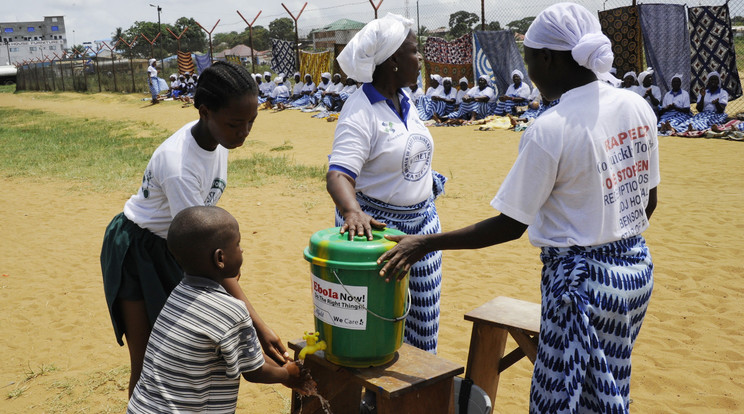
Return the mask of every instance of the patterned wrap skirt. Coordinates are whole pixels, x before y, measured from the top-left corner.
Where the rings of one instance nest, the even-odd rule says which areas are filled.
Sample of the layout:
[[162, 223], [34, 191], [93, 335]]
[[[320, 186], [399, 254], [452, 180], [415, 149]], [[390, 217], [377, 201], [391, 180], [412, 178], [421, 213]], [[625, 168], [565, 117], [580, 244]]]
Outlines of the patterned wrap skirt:
[[424, 96], [419, 99], [416, 108], [420, 119], [424, 121], [429, 120], [436, 114], [439, 116], [445, 116], [454, 111], [456, 107], [454, 103], [449, 103], [437, 100], [432, 100], [431, 97]]
[[543, 265], [541, 289], [542, 297], [539, 341], [530, 394], [530, 413], [628, 413], [631, 369], [631, 353], [645, 315], [653, 287], [653, 264], [642, 235], [631, 238], [593, 247], [543, 248], [541, 255]]
[[[442, 274], [442, 251], [435, 251], [427, 255], [411, 267], [409, 281], [412, 301], [410, 312], [406, 320], [404, 338], [405, 342], [425, 351], [436, 354], [438, 339]], [[440, 233], [441, 227], [434, 201], [443, 191], [446, 178], [433, 170], [434, 188], [432, 198], [411, 206], [396, 206], [368, 197], [361, 193], [357, 193], [357, 200], [365, 213], [378, 220], [386, 223], [388, 228], [393, 228], [408, 234], [416, 234], [420, 235]], [[336, 226], [343, 226], [344, 220], [336, 208], [335, 219]]]
[[460, 119], [469, 119], [473, 111], [476, 115], [476, 119], [481, 119], [491, 114], [491, 103], [487, 102], [471, 101], [467, 102], [461, 102], [461, 103], [457, 111], [454, 111], [446, 115], [447, 118]]
[[[679, 132], [683, 132], [687, 127], [692, 116], [691, 114], [674, 110], [669, 110], [660, 115], [658, 126], [659, 130], [664, 122], [669, 122], [670, 126], [675, 130]], [[665, 135], [661, 133], [659, 134]]]
[[151, 94], [151, 98], [153, 101], [157, 100], [158, 95], [160, 91], [159, 85], [159, 81], [157, 77], [150, 77], [148, 83], [149, 90]]
[[726, 113], [719, 113], [712, 111], [704, 111], [696, 114], [685, 123], [682, 126], [682, 130], [686, 129], [688, 125], [692, 126], [693, 130], [700, 131], [704, 131], [710, 129], [714, 125], [724, 124], [728, 116]]

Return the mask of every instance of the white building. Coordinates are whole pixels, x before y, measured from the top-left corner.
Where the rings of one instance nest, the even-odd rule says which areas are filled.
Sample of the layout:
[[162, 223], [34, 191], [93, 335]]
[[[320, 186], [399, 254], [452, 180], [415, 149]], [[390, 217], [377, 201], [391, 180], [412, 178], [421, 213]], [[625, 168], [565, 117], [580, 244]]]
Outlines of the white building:
[[64, 20], [64, 16], [45, 16], [43, 21], [9, 22], [0, 22], [0, 36], [2, 40], [0, 47], [0, 64], [9, 63], [13, 64], [36, 59], [54, 58], [53, 52], [61, 57], [63, 52], [67, 47], [67, 41]]

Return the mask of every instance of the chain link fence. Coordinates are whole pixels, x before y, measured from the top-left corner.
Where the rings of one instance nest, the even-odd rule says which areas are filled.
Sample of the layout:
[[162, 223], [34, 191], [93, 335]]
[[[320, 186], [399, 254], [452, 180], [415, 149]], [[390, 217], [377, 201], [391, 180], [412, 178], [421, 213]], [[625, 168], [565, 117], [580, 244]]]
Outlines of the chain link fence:
[[[539, 12], [559, 0], [531, 0], [527, 2], [511, 2], [500, 0], [421, 0], [351, 1], [345, 5], [354, 7], [312, 7], [305, 10], [289, 10], [296, 18], [300, 38], [306, 38], [317, 26], [308, 26], [305, 22], [323, 22], [327, 25], [341, 19], [347, 19], [363, 23], [391, 12], [402, 15], [414, 20], [421, 45], [429, 35], [452, 39], [473, 30], [495, 30], [510, 29], [516, 33], [518, 43], [532, 20]], [[130, 92], [147, 93], [146, 71], [147, 61], [143, 59], [109, 58], [73, 59], [28, 63], [19, 67], [17, 85], [19, 90], [101, 92]], [[728, 5], [731, 18], [740, 79], [744, 70], [744, 0], [699, 0], [688, 2], [669, 0], [653, 0], [653, 4], [683, 4], [689, 7]], [[596, 12], [634, 5], [634, 0], [573, 0], [591, 10]], [[744, 98], [730, 101], [728, 113], [744, 112]], [[177, 72], [177, 63], [165, 61], [165, 68], [159, 67], [161, 75]], [[261, 16], [269, 21], [290, 16], [286, 13]], [[302, 41], [302, 49], [312, 49], [312, 42]], [[642, 61], [638, 71], [645, 67]]]

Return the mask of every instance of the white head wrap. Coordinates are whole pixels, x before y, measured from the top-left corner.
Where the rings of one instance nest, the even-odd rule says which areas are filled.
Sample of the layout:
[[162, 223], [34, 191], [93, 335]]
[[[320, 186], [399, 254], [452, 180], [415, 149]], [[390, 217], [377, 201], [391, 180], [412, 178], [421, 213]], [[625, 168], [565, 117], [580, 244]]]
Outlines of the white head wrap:
[[282, 76], [278, 76], [274, 78], [274, 83], [277, 84], [283, 84], [283, 78]]
[[458, 83], [460, 83], [464, 82], [468, 83], [468, 79], [466, 77], [462, 77], [459, 81]]
[[637, 81], [637, 77], [635, 72], [633, 71], [629, 71], [628, 73], [627, 71], [623, 77], [623, 79], [624, 79], [629, 76], [630, 76], [635, 80]]
[[175, 74], [171, 74], [169, 78], [173, 79], [177, 79], [177, 75]]
[[271, 74], [269, 71], [265, 71], [263, 75], [265, 76], [269, 76], [270, 78]]
[[442, 79], [441, 75], [437, 74], [433, 74], [432, 73], [431, 78], [435, 80], [439, 83], [441, 84], [442, 83]]
[[712, 77], [717, 77], [719, 80], [720, 82], [720, 75], [717, 71], [713, 71], [707, 74], [706, 81]]
[[326, 79], [330, 80], [331, 78], [331, 76], [329, 72], [325, 72], [321, 73], [321, 79]]
[[638, 80], [641, 85], [642, 85], [646, 77], [652, 75], [654, 72], [652, 68], [647, 68], [645, 71], [641, 72], [638, 76]]
[[530, 26], [525, 35], [524, 46], [534, 49], [541, 49], [545, 48], [558, 51], [570, 51], [574, 60], [580, 65], [593, 71], [599, 79], [611, 82], [619, 82], [608, 73], [612, 66], [614, 57], [609, 39], [601, 31], [601, 27], [597, 17], [584, 7], [573, 3], [558, 3], [547, 8], [538, 15]]
[[296, 72], [295, 71], [294, 76], [301, 76], [300, 72]]
[[152, 63], [156, 62], [156, 59], [152, 58], [148, 61], [150, 66], [151, 64], [152, 66]]
[[443, 77], [442, 79], [442, 83], [446, 82], [444, 81], [449, 81], [450, 83], [452, 82], [452, 78], [450, 77]]
[[511, 77], [513, 78], [515, 74], [519, 76], [520, 79], [524, 79], [524, 77], [523, 73], [519, 70], [516, 69], [511, 72]]
[[672, 76], [671, 80], [674, 80], [676, 78], [680, 79], [681, 82], [682, 78], [682, 74], [678, 73], [676, 73]]
[[358, 81], [366, 83], [371, 82], [375, 67], [381, 64], [396, 52], [405, 40], [413, 25], [413, 21], [396, 14], [388, 13], [385, 17], [373, 20], [367, 24], [355, 35], [338, 56], [337, 60], [344, 73]]

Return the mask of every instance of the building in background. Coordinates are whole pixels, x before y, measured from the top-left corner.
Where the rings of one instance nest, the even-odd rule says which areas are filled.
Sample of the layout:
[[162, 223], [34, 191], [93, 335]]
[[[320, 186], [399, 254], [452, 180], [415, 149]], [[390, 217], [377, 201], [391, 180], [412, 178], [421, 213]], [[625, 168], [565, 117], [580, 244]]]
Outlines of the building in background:
[[365, 24], [357, 21], [346, 19], [340, 19], [322, 28], [314, 29], [308, 34], [315, 50], [334, 50], [334, 45], [338, 44], [345, 45], [350, 41], [353, 36], [363, 28]]
[[45, 56], [52, 58], [54, 53], [60, 56], [67, 47], [67, 41], [64, 20], [64, 16], [45, 16], [43, 21], [9, 22], [0, 22], [0, 36], [2, 40], [0, 47], [0, 64], [8, 63], [13, 64], [38, 58], [43, 60]]

